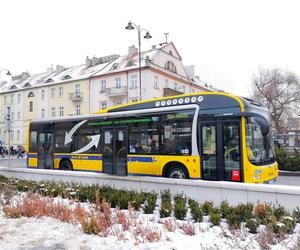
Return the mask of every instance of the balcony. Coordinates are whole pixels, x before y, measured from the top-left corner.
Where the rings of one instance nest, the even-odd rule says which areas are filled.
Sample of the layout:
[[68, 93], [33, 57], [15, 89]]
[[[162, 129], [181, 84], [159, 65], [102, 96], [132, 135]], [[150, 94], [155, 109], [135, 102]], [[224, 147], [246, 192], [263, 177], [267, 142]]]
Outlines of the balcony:
[[179, 95], [183, 94], [183, 90], [182, 92], [181, 89], [176, 89], [176, 90], [174, 89], [165, 87], [163, 90], [163, 96], [165, 97], [170, 96]]
[[106, 91], [105, 95], [109, 97], [125, 96], [128, 94], [127, 89], [127, 87], [126, 86], [122, 86], [119, 88], [114, 87], [112, 88], [107, 88]]
[[81, 92], [72, 92], [74, 93], [69, 93], [69, 99], [74, 102], [81, 102], [83, 99], [83, 93]]

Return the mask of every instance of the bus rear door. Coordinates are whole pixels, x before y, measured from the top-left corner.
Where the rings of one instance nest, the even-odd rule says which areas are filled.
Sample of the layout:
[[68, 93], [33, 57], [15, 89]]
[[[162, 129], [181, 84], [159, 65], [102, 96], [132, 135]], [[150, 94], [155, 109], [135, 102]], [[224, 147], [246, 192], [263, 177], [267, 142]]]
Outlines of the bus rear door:
[[44, 132], [44, 131], [38, 133], [38, 168], [43, 169], [52, 169], [53, 167], [53, 154], [54, 149], [53, 132]]
[[127, 143], [128, 139], [127, 132], [127, 127], [108, 127], [103, 129], [103, 169], [103, 173], [123, 176], [127, 175]]

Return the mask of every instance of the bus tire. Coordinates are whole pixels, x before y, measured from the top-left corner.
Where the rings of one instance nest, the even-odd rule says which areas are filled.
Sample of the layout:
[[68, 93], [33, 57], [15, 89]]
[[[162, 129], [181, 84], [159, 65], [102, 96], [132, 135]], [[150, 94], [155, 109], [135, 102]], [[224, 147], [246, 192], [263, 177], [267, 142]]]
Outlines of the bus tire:
[[59, 169], [62, 170], [73, 170], [72, 162], [68, 159], [64, 159], [62, 160], [61, 160]]
[[188, 179], [189, 177], [189, 175], [187, 169], [185, 167], [178, 164], [179, 165], [174, 165], [169, 168], [166, 174], [166, 177], [170, 178], [183, 179]]

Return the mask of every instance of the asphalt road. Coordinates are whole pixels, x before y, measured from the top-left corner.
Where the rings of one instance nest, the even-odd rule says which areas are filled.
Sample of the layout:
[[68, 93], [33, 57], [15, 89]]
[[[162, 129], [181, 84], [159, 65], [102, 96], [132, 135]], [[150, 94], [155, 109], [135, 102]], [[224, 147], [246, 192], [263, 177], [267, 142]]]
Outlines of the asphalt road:
[[[279, 178], [277, 182], [274, 184], [279, 185], [285, 185], [296, 186], [300, 186], [300, 176], [279, 176]], [[25, 168], [26, 166], [26, 159], [22, 158], [23, 159], [12, 158], [10, 164], [11, 162], [10, 167], [13, 168]], [[8, 159], [6, 158], [2, 159], [0, 155], [0, 166], [8, 166]]]

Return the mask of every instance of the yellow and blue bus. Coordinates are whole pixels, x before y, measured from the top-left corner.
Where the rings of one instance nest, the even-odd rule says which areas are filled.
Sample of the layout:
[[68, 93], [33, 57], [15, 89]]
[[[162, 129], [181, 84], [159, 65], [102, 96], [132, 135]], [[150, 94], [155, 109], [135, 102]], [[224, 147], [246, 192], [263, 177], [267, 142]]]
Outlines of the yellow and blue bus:
[[270, 183], [278, 178], [278, 166], [275, 160], [272, 139], [272, 132], [269, 111], [265, 108], [251, 100], [224, 93], [207, 92], [160, 98], [113, 107], [98, 112], [94, 114], [36, 120], [31, 122], [29, 128], [29, 150], [27, 162], [28, 168], [54, 169], [84, 171], [91, 171], [114, 175], [162, 176], [172, 178], [184, 178], [241, 182], [254, 183]]

